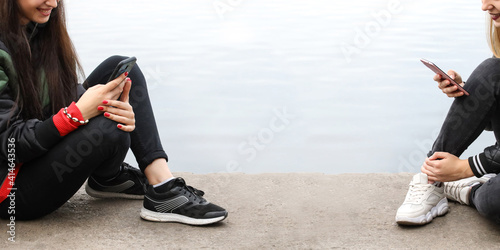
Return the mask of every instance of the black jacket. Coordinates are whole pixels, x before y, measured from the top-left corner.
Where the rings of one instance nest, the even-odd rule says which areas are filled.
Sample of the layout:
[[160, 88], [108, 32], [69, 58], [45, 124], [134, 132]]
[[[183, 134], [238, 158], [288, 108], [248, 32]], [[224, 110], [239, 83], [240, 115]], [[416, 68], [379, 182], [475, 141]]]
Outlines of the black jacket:
[[[15, 140], [15, 163], [28, 162], [41, 156], [49, 150], [63, 138], [55, 126], [52, 118], [53, 114], [45, 112], [46, 114], [43, 120], [33, 119], [27, 119], [21, 116], [18, 108], [15, 102], [18, 83], [16, 79], [17, 74], [14, 68], [9, 50], [6, 47], [4, 43], [0, 39], [0, 185], [3, 181], [8, 172], [8, 148], [9, 140]], [[79, 97], [85, 90], [82, 86], [78, 84]]]

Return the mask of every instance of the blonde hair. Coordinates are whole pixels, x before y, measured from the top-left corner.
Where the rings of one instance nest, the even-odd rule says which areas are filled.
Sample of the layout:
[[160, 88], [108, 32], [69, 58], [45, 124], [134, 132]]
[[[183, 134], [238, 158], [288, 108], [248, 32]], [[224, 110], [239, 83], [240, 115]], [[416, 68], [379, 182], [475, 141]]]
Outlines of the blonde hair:
[[500, 58], [500, 29], [495, 27], [491, 18], [490, 15], [486, 15], [487, 19], [486, 21], [487, 25], [487, 38], [488, 44], [491, 50], [496, 58]]

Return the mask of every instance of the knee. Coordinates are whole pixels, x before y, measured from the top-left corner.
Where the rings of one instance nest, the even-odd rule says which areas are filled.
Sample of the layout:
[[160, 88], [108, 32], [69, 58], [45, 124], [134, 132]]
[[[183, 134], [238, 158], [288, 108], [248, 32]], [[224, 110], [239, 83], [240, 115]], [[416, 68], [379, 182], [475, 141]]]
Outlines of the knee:
[[[134, 67], [131, 69], [130, 76], [129, 76], [133, 81], [133, 83], [132, 88], [133, 88], [137, 85], [142, 85], [142, 83], [145, 83], [145, 78], [137, 63], [136, 63]], [[103, 63], [105, 65], [110, 68], [114, 69], [118, 63], [127, 58], [129, 58], [125, 56], [115, 55], [106, 59]]]
[[500, 58], [489, 58], [485, 60], [475, 69], [481, 74], [484, 79], [490, 80], [497, 83], [500, 78], [500, 71], [499, 73], [498, 69], [500, 66]]
[[[500, 68], [500, 58], [488, 58], [479, 65], [476, 68], [471, 74], [468, 79], [465, 85], [465, 89], [473, 96], [478, 97], [474, 99], [486, 100], [497, 95], [500, 91], [500, 73], [497, 68]], [[468, 101], [473, 103], [473, 100]]]
[[[111, 74], [120, 62], [128, 58], [129, 57], [118, 55], [114, 55], [109, 57], [101, 63], [99, 67], [104, 68], [107, 70], [109, 70], [109, 74]], [[106, 77], [109, 77], [111, 75], [106, 75]]]
[[480, 65], [479, 67], [483, 67], [487, 68], [491, 67], [500, 66], [500, 58], [492, 57], [485, 59]]
[[128, 58], [127, 56], [115, 55], [109, 57], [102, 63], [108, 64], [114, 67], [121, 61]]
[[117, 128], [117, 122], [113, 121], [102, 116], [99, 116], [92, 119], [90, 123], [83, 127], [82, 133], [87, 141], [94, 146], [100, 147], [104, 147], [109, 146], [118, 148], [122, 147], [122, 148], [127, 150], [130, 146], [130, 138], [129, 133], [123, 131]]

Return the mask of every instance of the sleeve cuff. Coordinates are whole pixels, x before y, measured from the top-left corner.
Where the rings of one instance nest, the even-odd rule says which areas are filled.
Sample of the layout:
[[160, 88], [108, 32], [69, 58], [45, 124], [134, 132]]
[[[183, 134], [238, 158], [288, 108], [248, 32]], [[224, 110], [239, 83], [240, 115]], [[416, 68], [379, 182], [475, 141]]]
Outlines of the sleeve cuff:
[[[81, 124], [73, 121], [67, 117], [64, 113], [63, 109], [61, 109], [57, 114], [53, 116], [53, 121], [55, 126], [59, 132], [60, 136], [64, 136], [75, 130], [80, 126], [83, 124]], [[69, 107], [67, 107], [67, 111], [71, 116], [76, 118], [79, 120], [83, 120], [83, 117], [80, 111], [76, 105], [73, 101]]]
[[484, 162], [487, 162], [484, 153], [481, 153], [481, 154], [473, 156], [468, 159], [469, 164], [475, 176], [480, 177], [488, 173], [485, 169], [484, 164]]

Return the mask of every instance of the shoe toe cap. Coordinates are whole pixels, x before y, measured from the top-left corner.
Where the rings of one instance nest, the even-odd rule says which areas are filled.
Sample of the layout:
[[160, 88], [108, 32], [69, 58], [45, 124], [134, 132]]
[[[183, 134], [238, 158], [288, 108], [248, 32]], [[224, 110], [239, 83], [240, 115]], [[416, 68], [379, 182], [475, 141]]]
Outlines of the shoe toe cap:
[[404, 204], [400, 206], [400, 207], [397, 211], [397, 215], [399, 216], [414, 217], [414, 216], [422, 214], [425, 209], [425, 208], [423, 205], [419, 204]]

